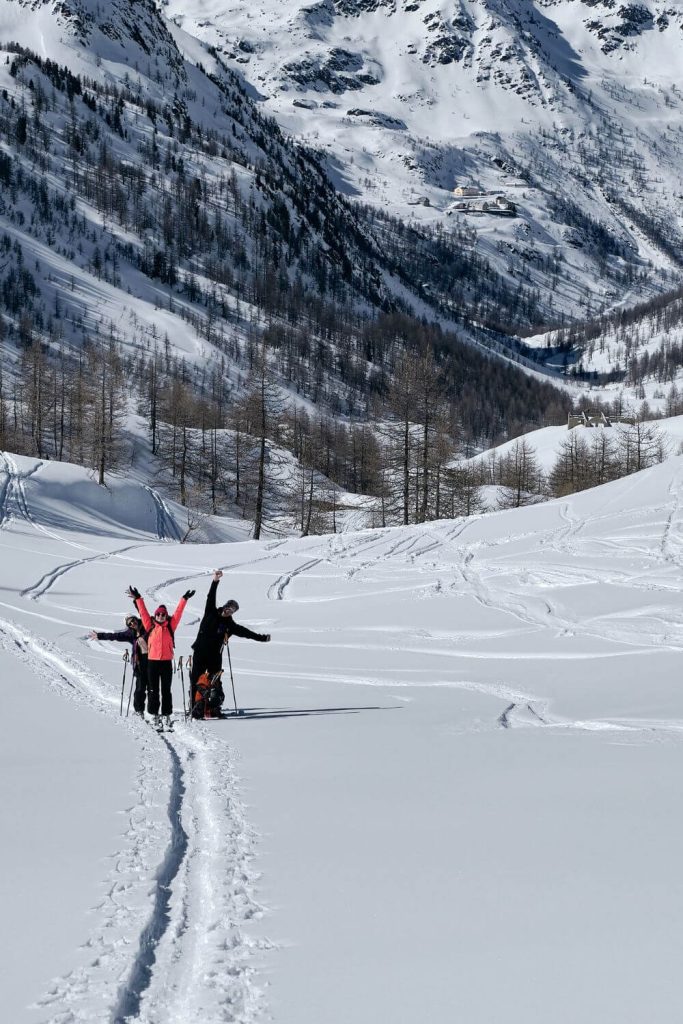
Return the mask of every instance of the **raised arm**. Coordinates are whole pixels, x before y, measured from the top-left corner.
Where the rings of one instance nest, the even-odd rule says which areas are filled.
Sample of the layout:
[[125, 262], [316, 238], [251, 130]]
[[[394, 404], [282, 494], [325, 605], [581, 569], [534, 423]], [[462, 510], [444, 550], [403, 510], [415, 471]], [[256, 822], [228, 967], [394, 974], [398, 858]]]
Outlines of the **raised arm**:
[[180, 621], [188, 600], [196, 592], [192, 591], [187, 591], [185, 595], [180, 599], [172, 616], [170, 622], [171, 627], [174, 633], [176, 630]]
[[126, 592], [133, 600], [142, 620], [144, 629], [147, 633], [152, 628], [153, 624], [152, 620], [148, 612], [139, 590], [131, 584]]
[[140, 595], [135, 600], [135, 605], [141, 617], [145, 631], [149, 631], [153, 627], [153, 622], [146, 607], [144, 600]]
[[217, 590], [219, 579], [215, 575], [210, 585], [206, 601], [204, 614], [211, 614], [217, 612], [216, 599]]

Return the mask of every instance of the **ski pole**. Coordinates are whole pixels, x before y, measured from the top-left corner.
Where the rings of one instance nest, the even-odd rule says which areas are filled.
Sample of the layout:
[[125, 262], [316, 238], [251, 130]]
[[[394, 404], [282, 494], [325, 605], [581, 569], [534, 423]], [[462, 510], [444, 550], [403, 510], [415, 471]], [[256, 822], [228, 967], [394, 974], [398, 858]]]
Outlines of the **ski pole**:
[[183, 669], [183, 658], [181, 655], [178, 661], [178, 665], [181, 681], [181, 686], [183, 697], [183, 705], [184, 715], [185, 721], [187, 718], [187, 708], [185, 691]]
[[124, 667], [122, 683], [121, 693], [120, 712], [121, 717], [123, 713], [123, 704], [125, 684], [127, 666], [129, 658], [128, 650], [126, 650], [123, 655]]
[[[192, 680], [193, 656], [189, 655], [186, 659], [185, 665], [188, 671], [188, 708], [192, 708], [193, 699], [192, 686]], [[191, 709], [188, 713], [191, 718]]]
[[233, 697], [235, 713], [239, 714], [236, 701], [234, 680], [232, 668], [230, 652], [229, 646], [226, 642], [226, 647], [227, 649], [231, 681]]
[[135, 672], [133, 669], [131, 680], [128, 699], [127, 706], [126, 717], [128, 717], [130, 708], [132, 694], [135, 681]]

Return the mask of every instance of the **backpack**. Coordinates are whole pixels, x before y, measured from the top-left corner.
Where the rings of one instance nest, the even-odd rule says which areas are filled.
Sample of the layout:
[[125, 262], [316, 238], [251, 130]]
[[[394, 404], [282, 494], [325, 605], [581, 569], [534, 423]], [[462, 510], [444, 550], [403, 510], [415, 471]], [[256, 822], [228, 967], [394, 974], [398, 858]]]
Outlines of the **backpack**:
[[198, 719], [217, 718], [221, 717], [221, 708], [225, 698], [221, 682], [222, 670], [212, 675], [207, 671], [203, 672], [199, 677], [194, 687], [191, 714], [192, 718]]

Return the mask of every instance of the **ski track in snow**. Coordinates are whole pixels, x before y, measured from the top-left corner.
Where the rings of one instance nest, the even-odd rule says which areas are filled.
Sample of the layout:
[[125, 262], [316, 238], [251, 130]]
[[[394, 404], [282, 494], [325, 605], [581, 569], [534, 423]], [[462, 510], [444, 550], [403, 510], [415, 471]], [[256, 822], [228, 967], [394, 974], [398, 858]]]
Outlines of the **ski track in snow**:
[[155, 506], [157, 523], [156, 527], [159, 540], [181, 540], [181, 532], [178, 527], [166, 504], [159, 493], [151, 487], [145, 485], [144, 489], [148, 492]]
[[[19, 518], [23, 520], [38, 532], [70, 547], [82, 550], [93, 550], [85, 545], [65, 539], [62, 535], [50, 530], [36, 522], [30, 511], [25, 489], [25, 482], [40, 471], [43, 465], [42, 459], [38, 461], [28, 472], [22, 474], [16, 462], [6, 451], [3, 455], [9, 474], [9, 482], [6, 490], [5, 505], [6, 513], [11, 501], [14, 506]], [[13, 514], [10, 508], [10, 517], [14, 518]]]
[[[188, 569], [186, 573], [167, 578], [147, 590], [151, 600], [161, 599], [168, 588], [196, 581], [199, 576], [203, 582], [208, 574], [214, 570], [204, 566], [193, 569]], [[247, 570], [260, 563], [272, 561], [272, 554], [268, 554], [242, 560], [222, 566], [217, 566], [224, 574], [223, 583], [230, 583], [229, 578], [225, 575], [233, 570]], [[269, 551], [281, 546], [282, 542], [278, 541], [266, 546]], [[150, 563], [145, 563], [146, 568]]]
[[102, 552], [88, 557], [75, 560], [56, 567], [45, 574], [35, 583], [20, 592], [21, 596], [36, 600], [44, 596], [57, 581], [69, 572], [90, 562], [109, 560], [125, 553], [146, 546], [142, 544], [126, 545], [120, 549], [110, 552]]
[[533, 702], [528, 701], [519, 703], [515, 702], [510, 703], [504, 711], [499, 717], [498, 722], [503, 728], [507, 729], [519, 724], [534, 725], [549, 725], [548, 721], [537, 709]]
[[287, 590], [294, 579], [298, 576], [307, 572], [320, 563], [322, 559], [318, 558], [314, 558], [303, 563], [298, 567], [283, 575], [268, 588], [267, 595], [270, 600], [276, 600], [280, 601], [285, 599]]
[[127, 980], [121, 991], [112, 1015], [113, 1024], [124, 1024], [128, 1020], [139, 1019], [141, 1001], [152, 980], [158, 946], [169, 924], [170, 914], [171, 887], [177, 875], [187, 850], [188, 838], [182, 824], [181, 816], [185, 787], [181, 761], [172, 745], [162, 736], [171, 758], [172, 772], [168, 811], [171, 835], [164, 859], [155, 874], [154, 902], [150, 918], [140, 936], [138, 952]]
[[485, 608], [503, 611], [514, 616], [526, 626], [546, 627], [550, 624], [557, 627], [559, 633], [572, 634], [574, 624], [560, 618], [552, 605], [548, 600], [527, 595], [520, 596], [494, 590], [485, 583], [482, 575], [476, 567], [474, 551], [470, 550], [465, 554], [460, 567], [463, 578], [477, 601]]
[[7, 458], [3, 452], [0, 452], [0, 456], [4, 463], [4, 471], [2, 480], [0, 482], [0, 529], [10, 517], [7, 508], [7, 502], [12, 478], [10, 466]]
[[[86, 962], [62, 978], [55, 979], [37, 1005], [46, 1011], [45, 1024], [103, 1020], [102, 1007], [112, 1007], [105, 1017], [114, 1024], [137, 1020], [151, 1024], [183, 1024], [199, 1011], [207, 1024], [226, 1021], [251, 1024], [261, 1011], [262, 996], [253, 981], [252, 953], [269, 945], [253, 943], [242, 934], [241, 924], [262, 913], [252, 894], [255, 878], [250, 864], [256, 837], [248, 825], [243, 806], [236, 795], [237, 782], [229, 750], [198, 723], [179, 723], [174, 733], [160, 735], [137, 718], [119, 718], [119, 696], [98, 676], [58, 649], [8, 620], [0, 620], [0, 648], [21, 659], [48, 685], [95, 712], [110, 715], [122, 727], [135, 730], [140, 740], [140, 763], [137, 774], [136, 802], [130, 809], [122, 849], [112, 856], [114, 865], [98, 913], [104, 925], [88, 940]], [[168, 790], [168, 822], [157, 821], [149, 811], [158, 794]], [[130, 939], [139, 934], [138, 949]], [[150, 894], [149, 879], [156, 879]], [[161, 861], [151, 860], [161, 851]]]
[[[496, 545], [481, 545], [464, 549], [460, 569], [466, 588], [483, 607], [511, 614], [530, 627], [542, 628], [553, 627], [561, 636], [574, 636], [579, 628], [583, 635], [610, 642], [628, 645], [661, 647], [662, 643], [674, 650], [683, 649], [683, 631], [679, 628], [677, 640], [668, 636], [634, 637], [633, 630], [606, 628], [604, 617], [599, 628], [590, 625], [590, 619], [583, 619], [580, 623], [561, 614], [553, 603], [537, 595], [506, 589], [493, 561], [488, 561], [483, 571], [478, 568], [476, 558], [482, 551], [487, 555]], [[636, 586], [640, 575], [650, 576], [650, 569], [641, 574], [613, 570], [606, 573], [602, 566], [596, 570], [568, 565], [553, 567], [545, 578], [549, 584], [557, 583], [562, 575], [573, 582], [604, 584], [608, 581]], [[587, 524], [585, 520], [570, 517], [566, 502], [559, 511], [565, 524], [539, 540], [538, 542], [572, 558], [579, 556], [574, 541]], [[680, 511], [677, 495], [674, 507], [669, 513], [659, 548], [639, 547], [629, 540], [629, 553], [637, 552], [665, 563], [679, 560], [667, 553], [673, 521]], [[607, 516], [591, 516], [589, 521], [593, 526], [603, 519], [633, 518], [633, 512], [629, 510]], [[609, 546], [617, 553], [623, 553], [623, 542], [601, 538], [598, 542], [601, 546]], [[649, 580], [643, 584], [648, 589], [658, 589], [658, 585]], [[484, 572], [497, 584], [493, 588], [484, 578]], [[450, 586], [451, 591], [458, 591], [458, 584], [455, 580]], [[510, 566], [505, 565], [504, 572], [510, 574]]]
[[[44, 464], [40, 459], [33, 468], [22, 474], [16, 462], [9, 453], [0, 452], [5, 465], [6, 478], [0, 484], [0, 528], [5, 520], [13, 518], [8, 508], [10, 501], [14, 503], [18, 515], [36, 530], [68, 546], [83, 550], [93, 550], [85, 545], [68, 540], [60, 533], [55, 532], [36, 522], [30, 511], [25, 489], [25, 481], [37, 473]], [[144, 489], [149, 495], [155, 509], [156, 517], [156, 532], [159, 540], [181, 540], [181, 532], [166, 504], [160, 494], [150, 486], [143, 485]]]
[[[626, 648], [609, 652], [567, 652], [557, 655], [539, 653], [539, 658], [592, 659], [646, 655], [653, 648], [683, 651], [683, 621], [671, 620], [675, 635], [658, 636], [642, 635], [637, 629], [610, 627], [602, 615], [597, 623], [588, 618], [579, 622], [562, 614], [552, 601], [535, 593], [506, 589], [503, 576], [519, 572], [514, 564], [498, 567], [490, 556], [502, 542], [463, 544], [460, 537], [477, 520], [473, 518], [430, 540], [429, 533], [394, 540], [381, 533], [371, 536], [328, 538], [320, 556], [279, 577], [269, 589], [268, 597], [280, 601], [292, 580], [320, 562], [345, 567], [347, 579], [360, 576], [376, 565], [396, 559], [415, 564], [418, 570], [459, 576], [466, 588], [455, 578], [446, 589], [451, 592], [468, 593], [484, 607], [514, 616], [528, 631], [552, 629], [558, 636], [573, 637], [576, 633]], [[516, 694], [504, 685], [492, 686], [432, 679], [429, 683], [413, 685], [445, 685], [478, 690], [511, 702], [496, 721], [503, 729], [521, 726], [644, 733], [662, 730], [676, 734], [682, 729], [677, 722], [639, 724], [618, 720], [574, 721], [554, 716], [532, 695]], [[642, 514], [637, 510], [607, 512], [584, 519], [574, 515], [567, 501], [559, 509], [561, 524], [540, 537], [531, 532], [514, 534], [513, 542], [530, 539], [572, 559], [579, 557], [579, 539], [582, 535], [589, 550], [594, 545], [613, 547], [615, 552], [624, 553], [622, 540], [596, 537], [585, 540], [586, 526], [597, 527], [603, 521], [623, 520], [628, 527]], [[671, 590], [673, 586], [652, 581], [652, 569], [629, 572], [616, 568], [607, 570], [569, 564], [552, 566], [543, 579], [547, 586], [598, 584], [607, 582], [651, 589]], [[629, 536], [628, 555], [642, 554], [652, 562], [681, 562], [671, 539], [679, 529], [681, 484], [672, 490], [672, 504], [661, 510], [667, 514], [660, 545], [639, 545]], [[464, 650], [461, 646], [445, 651], [438, 643], [439, 638], [428, 636], [425, 648], [403, 644], [334, 644], [335, 649], [347, 646], [459, 657], [488, 658], [491, 653]], [[331, 681], [379, 686], [402, 685], [394, 680], [367, 677], [358, 678], [336, 673], [328, 675]], [[444, 593], [443, 579], [439, 578], [429, 587], [382, 587], [377, 594], [411, 589], [416, 595], [422, 590]], [[453, 547], [458, 555], [457, 562], [428, 562], [426, 557], [445, 547]], [[339, 594], [328, 597], [298, 595], [297, 602], [339, 600]], [[529, 652], [495, 651], [495, 658], [530, 657]], [[322, 678], [320, 673], [298, 673], [295, 678]], [[297, 646], [317, 646], [314, 642], [297, 642]], [[534, 582], [539, 579], [539, 571], [534, 569]], [[479, 568], [482, 555], [489, 557]]]
[[[678, 480], [672, 480], [670, 487], [670, 492], [672, 499], [672, 508], [666, 520], [661, 543], [661, 552], [663, 560], [681, 566], [681, 535], [683, 531], [683, 517], [681, 513], [683, 499], [682, 495], [683, 489], [683, 483]], [[677, 535], [678, 543], [673, 540]]]
[[157, 969], [141, 1002], [139, 1020], [150, 1023], [184, 1024], [191, 1019], [252, 1024], [262, 1011], [262, 994], [257, 987], [251, 962], [254, 952], [271, 944], [251, 942], [242, 932], [241, 925], [263, 913], [253, 897], [254, 876], [251, 866], [255, 836], [248, 823], [243, 805], [236, 795], [237, 783], [228, 748], [199, 723], [192, 722], [175, 732], [169, 741], [182, 758], [188, 798], [184, 802], [183, 817], [189, 845], [178, 875], [178, 898], [170, 902], [170, 922], [157, 946]]
[[512, 701], [498, 718], [498, 724], [502, 729], [543, 727], [547, 729], [566, 730], [576, 730], [588, 732], [610, 732], [636, 734], [639, 738], [648, 734], [661, 734], [666, 733], [676, 736], [683, 734], [683, 722], [678, 723], [673, 721], [658, 722], [650, 721], [646, 723], [629, 721], [624, 719], [574, 720], [563, 718], [549, 713], [545, 704], [541, 705], [531, 701]]

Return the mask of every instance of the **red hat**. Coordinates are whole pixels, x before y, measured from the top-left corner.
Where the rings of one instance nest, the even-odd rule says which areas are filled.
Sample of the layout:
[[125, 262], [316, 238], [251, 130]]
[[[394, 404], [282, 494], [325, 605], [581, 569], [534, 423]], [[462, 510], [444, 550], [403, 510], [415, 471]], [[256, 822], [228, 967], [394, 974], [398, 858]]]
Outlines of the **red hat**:
[[158, 617], [157, 616], [162, 613], [168, 615], [167, 606], [162, 604], [163, 605], [158, 606], [154, 613], [154, 617]]

